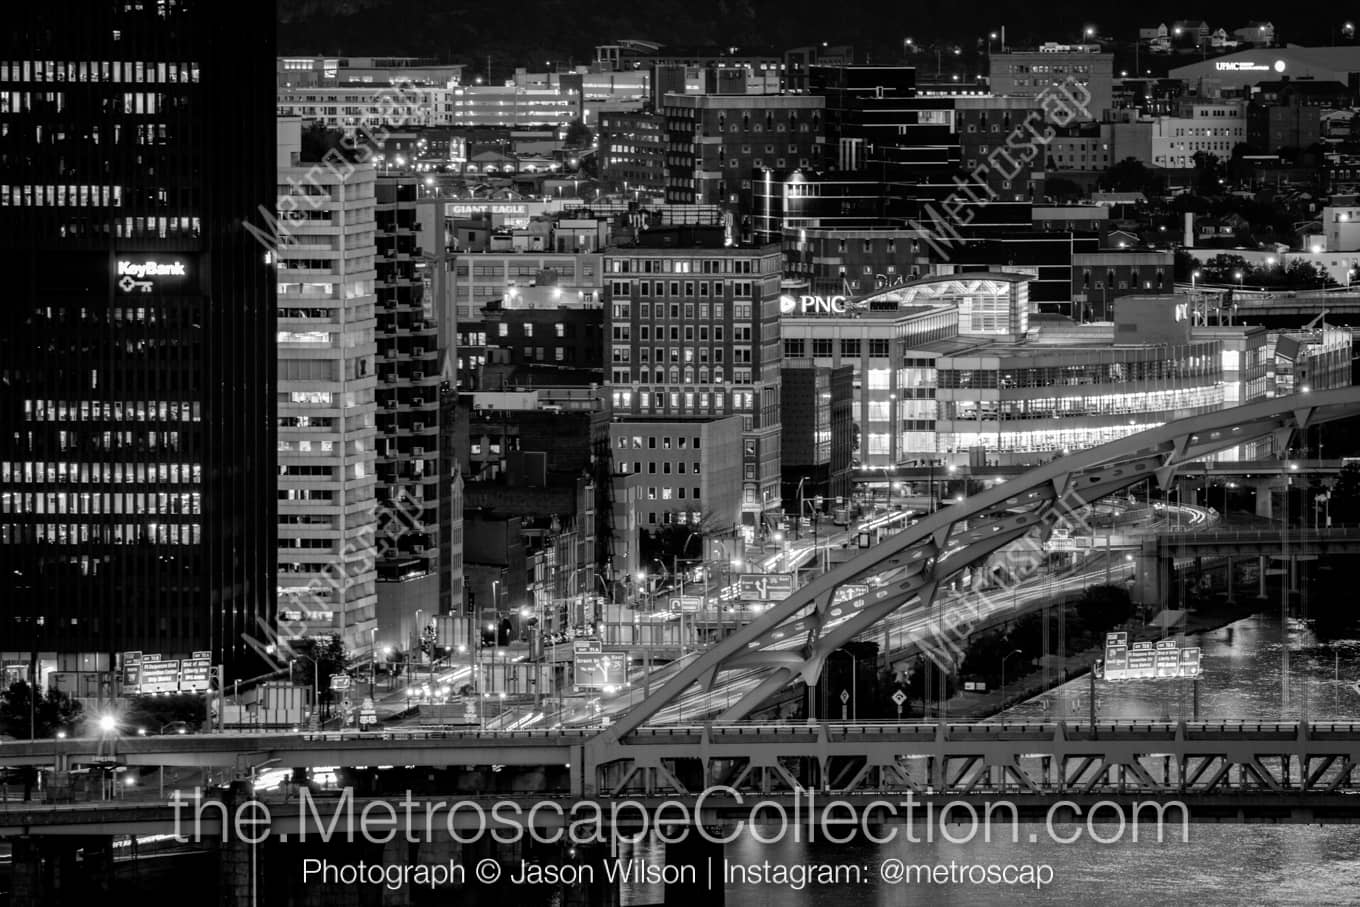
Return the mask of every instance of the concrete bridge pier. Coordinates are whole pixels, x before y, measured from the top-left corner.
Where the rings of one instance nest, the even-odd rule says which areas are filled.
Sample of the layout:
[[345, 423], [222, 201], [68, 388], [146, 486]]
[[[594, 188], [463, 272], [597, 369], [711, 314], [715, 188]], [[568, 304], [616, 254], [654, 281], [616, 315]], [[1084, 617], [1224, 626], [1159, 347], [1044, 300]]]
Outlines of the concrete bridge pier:
[[[234, 833], [223, 838], [218, 845], [218, 867], [222, 907], [249, 907], [256, 903], [256, 895], [259, 885], [259, 872], [258, 857], [262, 845], [250, 845]], [[253, 796], [250, 783], [242, 780], [231, 783], [223, 798], [228, 816], [235, 816], [237, 808]]]
[[112, 837], [107, 835], [65, 837], [51, 836], [43, 838], [25, 836], [13, 840], [12, 861], [11, 907], [72, 907], [108, 901], [111, 897], [113, 870]]
[[1258, 559], [1258, 591], [1257, 598], [1263, 600], [1267, 599], [1266, 577], [1269, 560], [1267, 556], [1261, 555]]

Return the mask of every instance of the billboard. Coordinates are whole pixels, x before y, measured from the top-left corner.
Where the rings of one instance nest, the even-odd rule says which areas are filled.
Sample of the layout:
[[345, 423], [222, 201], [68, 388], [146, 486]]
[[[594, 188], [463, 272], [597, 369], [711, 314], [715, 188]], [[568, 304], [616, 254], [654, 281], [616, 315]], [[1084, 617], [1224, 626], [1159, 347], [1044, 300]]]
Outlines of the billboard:
[[627, 682], [628, 654], [621, 652], [576, 653], [574, 668], [574, 682], [577, 687], [589, 689], [601, 689], [612, 686], [617, 688]]

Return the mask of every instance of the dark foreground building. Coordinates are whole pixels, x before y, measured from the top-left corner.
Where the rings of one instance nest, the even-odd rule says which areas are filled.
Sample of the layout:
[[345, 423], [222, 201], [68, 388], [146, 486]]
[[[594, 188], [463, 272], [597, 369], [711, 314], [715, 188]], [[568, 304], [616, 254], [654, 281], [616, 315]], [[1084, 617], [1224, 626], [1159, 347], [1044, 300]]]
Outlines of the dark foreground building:
[[247, 631], [260, 638], [257, 617], [273, 625], [275, 544], [275, 284], [265, 249], [244, 226], [276, 208], [273, 2], [212, 3], [201, 0], [53, 0], [8, 8], [0, 61], [0, 261], [8, 285], [0, 334], [0, 655], [9, 666], [40, 661], [44, 686], [51, 671], [78, 671], [104, 689], [117, 652], [140, 650], [170, 659], [209, 649], [230, 676], [250, 669]]

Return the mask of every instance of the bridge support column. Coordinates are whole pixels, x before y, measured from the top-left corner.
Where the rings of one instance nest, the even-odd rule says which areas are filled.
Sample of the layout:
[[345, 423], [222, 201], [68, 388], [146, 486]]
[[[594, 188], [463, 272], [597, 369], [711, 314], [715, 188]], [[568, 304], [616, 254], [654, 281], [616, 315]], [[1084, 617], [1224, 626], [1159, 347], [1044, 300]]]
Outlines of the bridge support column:
[[1231, 556], [1226, 559], [1226, 595], [1225, 602], [1230, 605], [1236, 603], [1234, 595], [1234, 562]]
[[49, 891], [51, 884], [49, 867], [44, 865], [41, 838], [23, 836], [12, 840], [12, 866], [10, 904], [14, 907], [43, 907], [51, 902]]
[[1155, 542], [1144, 543], [1135, 560], [1135, 578], [1134, 597], [1138, 604], [1159, 609], [1165, 605], [1170, 591], [1168, 574], [1171, 568], [1170, 559], [1162, 556], [1158, 550]]
[[1262, 555], [1258, 559], [1259, 563], [1258, 576], [1258, 591], [1257, 598], [1263, 600], [1267, 599], [1266, 577], [1269, 561], [1267, 556]]
[[[256, 861], [258, 845], [254, 847], [235, 834], [233, 829], [233, 833], [223, 838], [218, 844], [218, 865], [222, 907], [254, 907]], [[252, 797], [249, 783], [237, 780], [231, 784], [224, 798], [228, 817], [235, 816], [239, 805]]]
[[1288, 590], [1291, 595], [1299, 592], [1298, 577], [1298, 558], [1292, 556], [1288, 558]]

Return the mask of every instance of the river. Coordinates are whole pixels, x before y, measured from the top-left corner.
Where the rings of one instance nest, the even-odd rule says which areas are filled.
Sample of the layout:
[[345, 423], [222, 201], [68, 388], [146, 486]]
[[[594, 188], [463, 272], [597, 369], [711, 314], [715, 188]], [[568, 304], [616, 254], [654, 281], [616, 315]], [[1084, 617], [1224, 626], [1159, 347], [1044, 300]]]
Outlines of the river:
[[[867, 869], [859, 885], [809, 885], [801, 890], [775, 885], [728, 885], [725, 903], [745, 907], [838, 907], [899, 904], [962, 905], [1057, 904], [1087, 905], [1360, 904], [1360, 826], [1190, 824], [1187, 840], [1131, 842], [1127, 833], [1117, 843], [1101, 844], [1086, 835], [1070, 845], [1051, 840], [1041, 824], [1021, 825], [1020, 843], [1010, 843], [1009, 826], [1002, 842], [953, 844], [946, 841], [912, 844], [900, 839], [880, 846], [863, 841], [845, 845], [737, 842], [726, 846], [727, 861], [854, 865]], [[1305, 623], [1291, 619], [1288, 640], [1290, 682], [1287, 702], [1282, 704], [1282, 647], [1278, 606], [1216, 630], [1189, 637], [1201, 645], [1200, 718], [1267, 720], [1360, 720], [1360, 639], [1318, 641]], [[965, 883], [889, 885], [877, 878], [883, 862], [891, 858], [907, 864], [1042, 864], [1052, 867], [1052, 882], [1043, 888]], [[1097, 683], [1098, 716], [1104, 719], [1190, 719], [1193, 705], [1190, 680]], [[1007, 718], [1086, 720], [1089, 682], [1084, 676], [1006, 711]], [[1117, 830], [1097, 825], [1099, 834], [1113, 840]]]

